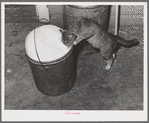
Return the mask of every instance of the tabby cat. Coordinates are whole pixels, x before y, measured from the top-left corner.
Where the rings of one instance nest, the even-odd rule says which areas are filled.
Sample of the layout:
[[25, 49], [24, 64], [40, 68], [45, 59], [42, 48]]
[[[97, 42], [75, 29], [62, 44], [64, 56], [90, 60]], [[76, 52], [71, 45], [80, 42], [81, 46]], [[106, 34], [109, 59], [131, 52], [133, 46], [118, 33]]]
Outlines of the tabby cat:
[[121, 37], [114, 35], [111, 34], [107, 32], [102, 28], [100, 24], [95, 21], [91, 19], [85, 18], [83, 18], [75, 22], [66, 30], [62, 30], [60, 29], [61, 34], [62, 32], [62, 42], [68, 47], [72, 46], [73, 44], [76, 45], [81, 41], [84, 39], [90, 43], [94, 48], [96, 48], [100, 49], [102, 56], [107, 60], [107, 64], [105, 68], [108, 70], [111, 68], [113, 61], [115, 58], [115, 51], [117, 44], [122, 44], [120, 45], [127, 46], [136, 45], [139, 43], [136, 39], [128, 40], [128, 41], [121, 38]]

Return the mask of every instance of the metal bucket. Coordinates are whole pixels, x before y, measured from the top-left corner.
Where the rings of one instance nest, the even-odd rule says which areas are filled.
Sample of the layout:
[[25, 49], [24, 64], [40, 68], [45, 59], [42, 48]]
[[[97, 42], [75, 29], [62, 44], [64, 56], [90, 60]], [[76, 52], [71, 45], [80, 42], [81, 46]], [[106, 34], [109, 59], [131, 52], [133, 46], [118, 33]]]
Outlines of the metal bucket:
[[[42, 26], [34, 30], [27, 36], [25, 44], [26, 49], [26, 53], [30, 66], [36, 86], [40, 92], [46, 95], [51, 96], [57, 96], [63, 94], [67, 92], [74, 86], [75, 82], [76, 74], [76, 70], [74, 54], [74, 47], [72, 46], [68, 51], [57, 57], [54, 56], [56, 56], [56, 52], [48, 52], [49, 47], [48, 46], [48, 50], [46, 46], [51, 44], [49, 44], [43, 41], [51, 42], [50, 41], [52, 42], [52, 47], [54, 44], [54, 40], [59, 35], [56, 35], [54, 36], [50, 31], [54, 32], [54, 28], [55, 30], [59, 30], [59, 28], [55, 26], [51, 25], [46, 25], [48, 26]], [[55, 57], [53, 59], [49, 59], [50, 56], [49, 56], [45, 54], [47, 52]], [[43, 55], [44, 55], [46, 59], [41, 59]], [[35, 59], [36, 57], [34, 56], [37, 56], [37, 59]], [[51, 36], [56, 37], [54, 38]], [[41, 33], [42, 31], [42, 35]]]
[[[64, 8], [64, 28], [66, 29], [77, 20], [82, 18], [85, 17], [92, 19], [98, 22], [103, 28], [104, 29], [107, 31], [108, 30], [109, 22], [110, 12], [111, 6], [105, 5], [99, 5], [87, 6], [71, 5], [66, 5]], [[93, 50], [93, 49], [90, 45], [89, 46], [87, 42], [82, 42], [84, 43], [81, 43], [80, 47], [85, 47], [81, 50], [85, 51], [83, 50], [87, 51], [85, 50], [89, 51], [87, 50]]]
[[39, 62], [32, 59], [28, 56], [27, 55], [28, 59], [32, 72], [33, 76], [36, 86], [40, 92], [46, 95], [53, 96], [55, 96], [63, 94], [67, 92], [74, 86], [75, 82], [76, 75], [75, 68], [74, 56], [73, 47], [66, 55], [61, 58], [54, 61], [48, 62], [42, 62], [42, 64]]

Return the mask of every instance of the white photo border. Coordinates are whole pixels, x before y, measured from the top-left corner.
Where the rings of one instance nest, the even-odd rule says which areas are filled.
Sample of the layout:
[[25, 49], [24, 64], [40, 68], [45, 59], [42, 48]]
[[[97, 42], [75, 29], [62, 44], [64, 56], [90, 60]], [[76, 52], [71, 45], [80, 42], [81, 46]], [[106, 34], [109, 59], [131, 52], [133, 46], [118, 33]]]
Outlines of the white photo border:
[[[148, 51], [147, 32], [148, 25], [147, 24], [147, 2], [84, 2], [35, 2], [2, 2], [1, 5], [1, 54], [2, 58], [1, 59], [1, 78], [2, 82], [1, 95], [1, 100], [2, 108], [1, 106], [2, 114], [2, 121], [146, 121], [147, 119], [147, 115], [148, 105], [147, 101], [148, 93], [148, 85], [147, 81], [148, 73], [148, 62], [147, 55]], [[4, 73], [5, 67], [4, 68], [5, 60], [5, 25], [4, 27], [5, 19], [4, 20], [5, 13], [4, 9], [5, 4], [18, 4], [33, 5], [40, 4], [44, 5], [46, 4], [51, 5], [49, 4], [58, 5], [62, 5], [69, 4], [73, 5], [77, 4], [81, 5], [82, 3], [85, 4], [96, 5], [94, 4], [105, 5], [143, 5], [144, 7], [144, 57], [144, 96], [144, 102], [144, 106], [143, 110], [128, 110], [122, 111], [114, 110], [116, 111], [108, 110], [83, 110], [85, 111], [79, 110], [72, 110], [69, 112], [78, 112], [81, 114], [77, 115], [65, 115], [66, 110], [5, 110], [4, 107], [4, 103], [5, 81], [4, 83], [5, 77], [5, 71]]]

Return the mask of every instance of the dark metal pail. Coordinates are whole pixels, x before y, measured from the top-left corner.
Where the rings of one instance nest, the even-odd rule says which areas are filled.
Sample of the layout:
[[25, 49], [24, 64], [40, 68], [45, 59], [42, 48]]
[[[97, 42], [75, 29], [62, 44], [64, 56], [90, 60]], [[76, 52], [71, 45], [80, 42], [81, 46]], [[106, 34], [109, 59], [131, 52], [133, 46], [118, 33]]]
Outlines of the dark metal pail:
[[107, 5], [96, 5], [88, 6], [84, 7], [86, 6], [70, 5], [65, 5], [64, 10], [64, 28], [66, 29], [77, 20], [85, 17], [92, 19], [96, 21], [106, 30], [108, 29], [108, 28], [110, 13], [111, 6]]
[[76, 73], [75, 63], [74, 59], [74, 55], [73, 48], [74, 50], [73, 46], [68, 53], [62, 57], [53, 61], [47, 62], [42, 62], [42, 64], [38, 61], [36, 61], [32, 59], [28, 56], [27, 55], [28, 59], [32, 72], [33, 76], [36, 86], [40, 92], [46, 95], [53, 96], [57, 96], [65, 93], [69, 91], [73, 87], [75, 83]]
[[[65, 5], [64, 8], [64, 28], [67, 29], [68, 29], [70, 25], [72, 25], [75, 21], [85, 17], [92, 19], [98, 22], [103, 28], [104, 29], [107, 31], [108, 30], [109, 22], [110, 17], [111, 5], [92, 5], [88, 6], [74, 5]], [[83, 55], [86, 52], [94, 51], [94, 49], [90, 44], [89, 46], [88, 42], [82, 42], [84, 43], [80, 43], [78, 48], [79, 49], [81, 49]]]

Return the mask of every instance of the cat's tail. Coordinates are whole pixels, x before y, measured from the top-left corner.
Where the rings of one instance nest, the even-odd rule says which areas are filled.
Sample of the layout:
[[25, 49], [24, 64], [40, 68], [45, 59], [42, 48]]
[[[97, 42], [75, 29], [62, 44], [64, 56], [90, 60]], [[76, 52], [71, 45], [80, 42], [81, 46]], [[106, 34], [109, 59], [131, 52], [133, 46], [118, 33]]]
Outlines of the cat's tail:
[[117, 42], [125, 46], [131, 46], [134, 45], [132, 46], [137, 45], [139, 44], [139, 40], [138, 42], [136, 38], [135, 38], [131, 40], [126, 40], [118, 36], [116, 36]]

